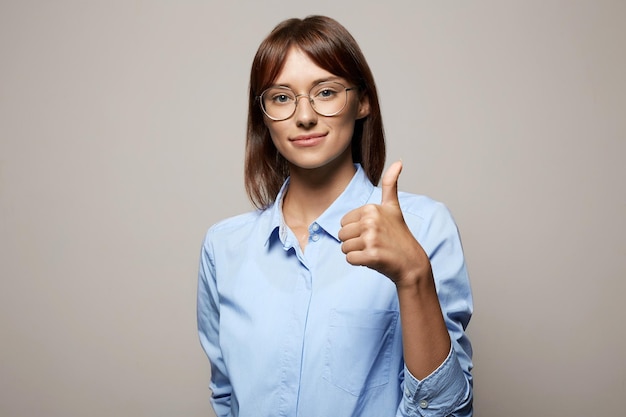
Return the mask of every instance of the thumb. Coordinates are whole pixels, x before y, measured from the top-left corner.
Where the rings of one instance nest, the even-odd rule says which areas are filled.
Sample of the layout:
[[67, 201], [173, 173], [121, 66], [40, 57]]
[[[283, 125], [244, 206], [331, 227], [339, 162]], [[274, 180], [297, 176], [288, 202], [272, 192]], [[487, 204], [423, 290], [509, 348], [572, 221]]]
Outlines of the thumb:
[[391, 165], [384, 174], [382, 180], [382, 199], [381, 204], [385, 205], [391, 204], [399, 206], [398, 193], [398, 189], [397, 185], [398, 179], [402, 170], [402, 161], [398, 160]]

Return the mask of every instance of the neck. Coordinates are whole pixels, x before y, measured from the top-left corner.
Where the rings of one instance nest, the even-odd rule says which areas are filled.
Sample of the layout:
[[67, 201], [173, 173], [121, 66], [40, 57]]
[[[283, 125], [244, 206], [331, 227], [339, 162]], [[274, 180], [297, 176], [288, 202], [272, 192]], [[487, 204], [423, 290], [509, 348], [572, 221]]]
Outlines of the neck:
[[306, 226], [307, 227], [327, 209], [345, 189], [353, 177], [356, 170], [351, 160], [349, 164], [344, 163], [337, 167], [324, 167], [316, 169], [303, 169], [295, 166], [290, 167], [290, 183], [283, 204], [283, 211], [285, 220], [290, 227]]

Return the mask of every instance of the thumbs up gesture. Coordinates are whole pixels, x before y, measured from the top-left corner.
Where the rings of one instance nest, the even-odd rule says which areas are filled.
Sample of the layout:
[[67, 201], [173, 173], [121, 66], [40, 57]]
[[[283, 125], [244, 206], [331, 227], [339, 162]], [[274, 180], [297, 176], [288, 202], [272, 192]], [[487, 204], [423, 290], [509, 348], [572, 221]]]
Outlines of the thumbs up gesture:
[[406, 224], [399, 205], [397, 182], [402, 169], [402, 161], [397, 161], [388, 168], [382, 179], [382, 196], [381, 205], [369, 204], [356, 209], [346, 214], [341, 221], [341, 228], [338, 236], [343, 243], [341, 247], [349, 264], [366, 266], [388, 276], [397, 286], [415, 284], [417, 279], [425, 273], [427, 277], [431, 273], [429, 259], [421, 246], [414, 237]]

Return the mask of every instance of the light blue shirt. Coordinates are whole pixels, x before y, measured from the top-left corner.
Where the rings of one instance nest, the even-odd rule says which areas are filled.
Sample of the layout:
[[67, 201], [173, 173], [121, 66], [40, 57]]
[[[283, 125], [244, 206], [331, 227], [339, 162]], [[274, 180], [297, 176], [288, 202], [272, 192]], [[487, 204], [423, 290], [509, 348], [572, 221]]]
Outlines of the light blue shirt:
[[430, 258], [439, 298], [452, 343], [450, 354], [436, 371], [421, 381], [412, 376], [404, 364], [398, 299], [395, 286], [390, 279], [371, 269], [348, 264], [340, 248], [340, 220], [349, 211], [369, 203], [381, 204], [381, 189], [372, 185], [360, 166], [356, 165], [357, 171], [347, 188], [309, 228], [309, 241], [303, 254], [296, 237], [282, 219], [281, 204], [288, 179], [272, 207], [265, 210], [252, 212], [222, 221], [209, 229], [201, 251], [197, 310], [200, 341], [211, 362], [212, 404], [217, 416], [262, 417], [301, 417], [472, 416], [471, 345], [464, 331], [472, 314], [472, 296], [457, 228], [447, 209], [441, 204], [423, 196], [400, 193], [399, 198], [405, 221]]

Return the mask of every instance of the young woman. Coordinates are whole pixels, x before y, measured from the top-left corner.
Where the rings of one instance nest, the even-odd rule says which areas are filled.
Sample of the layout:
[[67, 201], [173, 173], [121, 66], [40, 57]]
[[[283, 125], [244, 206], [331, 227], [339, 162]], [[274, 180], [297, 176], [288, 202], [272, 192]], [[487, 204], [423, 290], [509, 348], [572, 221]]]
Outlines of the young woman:
[[392, 163], [382, 179], [382, 188], [376, 187], [384, 167], [385, 149], [381, 116], [373, 76], [356, 42], [343, 26], [328, 17], [312, 16], [305, 19], [290, 19], [279, 24], [261, 44], [252, 63], [245, 170], [246, 190], [258, 210], [220, 222], [209, 229], [201, 253], [198, 296], [198, 323], [201, 343], [211, 362], [212, 403], [217, 416], [309, 416], [313, 417], [466, 416], [472, 415], [471, 345], [464, 331], [472, 313], [471, 293], [457, 228], [446, 207], [426, 197], [397, 192], [401, 162]]

